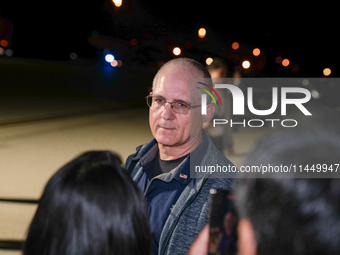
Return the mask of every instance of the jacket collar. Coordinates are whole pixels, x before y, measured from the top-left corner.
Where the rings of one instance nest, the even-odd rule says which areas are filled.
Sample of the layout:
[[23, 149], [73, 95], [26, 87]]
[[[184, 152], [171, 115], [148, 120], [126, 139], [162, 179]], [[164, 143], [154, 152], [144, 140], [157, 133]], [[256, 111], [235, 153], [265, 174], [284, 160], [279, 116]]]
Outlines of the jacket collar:
[[[190, 165], [194, 162], [197, 163], [202, 161], [202, 159], [206, 158], [207, 151], [211, 142], [208, 137], [204, 130], [202, 128], [202, 141], [198, 147], [192, 152], [189, 155], [181, 164], [169, 173], [165, 177], [161, 175], [161, 180], [168, 181], [173, 178], [180, 182], [184, 184], [189, 184], [190, 178], [195, 176], [189, 176], [191, 171], [187, 171], [187, 169], [190, 169]], [[131, 159], [134, 161], [140, 161], [141, 166], [144, 167], [153, 160], [156, 156], [158, 152], [158, 144], [155, 138], [148, 143], [143, 145], [139, 152]]]
[[[144, 144], [137, 154], [132, 158], [133, 161], [137, 161], [142, 159], [145, 156], [147, 156], [147, 159], [144, 160], [144, 162], [143, 166], [152, 160], [158, 151], [158, 145], [156, 139], [152, 139], [148, 144]], [[154, 156], [147, 162], [145, 161], [151, 157]]]

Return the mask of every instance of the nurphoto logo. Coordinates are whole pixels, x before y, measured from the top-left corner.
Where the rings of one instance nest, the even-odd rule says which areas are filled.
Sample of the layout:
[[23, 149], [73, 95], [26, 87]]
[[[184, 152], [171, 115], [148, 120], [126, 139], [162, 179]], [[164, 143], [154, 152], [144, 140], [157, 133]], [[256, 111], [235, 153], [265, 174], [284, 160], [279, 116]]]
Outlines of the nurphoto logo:
[[[310, 101], [311, 97], [311, 93], [308, 89], [300, 87], [280, 87], [280, 89], [274, 86], [266, 90], [271, 89], [271, 106], [266, 109], [257, 109], [254, 105], [255, 96], [253, 92], [253, 87], [246, 87], [247, 97], [247, 101], [248, 111], [252, 114], [258, 116], [268, 116], [274, 113], [277, 109], [279, 104], [278, 101], [279, 98], [278, 93], [280, 90], [280, 110], [281, 108], [280, 116], [287, 116], [287, 105], [292, 105], [296, 107], [306, 116], [310, 116], [312, 115], [307, 109], [304, 104]], [[215, 105], [215, 107], [222, 107], [222, 102], [224, 103], [216, 89], [226, 89], [231, 94], [232, 100], [232, 115], [235, 116], [239, 115], [240, 116], [245, 115], [245, 97], [243, 91], [238, 86], [231, 84], [215, 84], [214, 87], [202, 82], [195, 82], [210, 89], [217, 97], [220, 103], [220, 106], [218, 106], [216, 101], [211, 92], [204, 88], [198, 87], [196, 88], [203, 90], [206, 94], [202, 93], [201, 98], [201, 115], [207, 115], [207, 94], [211, 97]], [[280, 122], [283, 127], [294, 127], [298, 124], [297, 120], [293, 119], [262, 118], [239, 121], [233, 121], [233, 119], [213, 118], [213, 128], [217, 125], [225, 125], [229, 123], [231, 126], [238, 125], [253, 127], [262, 127], [266, 121], [271, 123], [271, 126], [274, 127], [276, 122]], [[288, 96], [294, 92], [295, 98]]]

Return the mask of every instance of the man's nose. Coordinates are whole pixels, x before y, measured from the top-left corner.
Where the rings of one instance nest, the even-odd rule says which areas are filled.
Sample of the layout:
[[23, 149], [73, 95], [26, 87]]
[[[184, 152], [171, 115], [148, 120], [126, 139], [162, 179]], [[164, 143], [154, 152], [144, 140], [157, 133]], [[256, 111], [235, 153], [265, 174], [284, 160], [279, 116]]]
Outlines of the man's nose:
[[167, 102], [162, 108], [161, 111], [162, 109], [162, 113], [161, 115], [163, 119], [173, 119], [174, 117], [174, 112], [172, 108], [172, 105], [171, 104]]

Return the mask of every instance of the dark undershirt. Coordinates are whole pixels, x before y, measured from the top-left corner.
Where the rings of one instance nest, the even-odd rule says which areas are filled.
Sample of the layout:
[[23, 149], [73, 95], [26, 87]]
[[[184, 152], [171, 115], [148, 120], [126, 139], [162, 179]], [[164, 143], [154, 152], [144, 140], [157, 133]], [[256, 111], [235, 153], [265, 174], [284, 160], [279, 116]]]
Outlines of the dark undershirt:
[[180, 158], [173, 160], [162, 160], [160, 159], [158, 153], [157, 156], [156, 156], [153, 168], [153, 177], [157, 176], [161, 174], [170, 172], [170, 171], [178, 166], [189, 154], [186, 155]]

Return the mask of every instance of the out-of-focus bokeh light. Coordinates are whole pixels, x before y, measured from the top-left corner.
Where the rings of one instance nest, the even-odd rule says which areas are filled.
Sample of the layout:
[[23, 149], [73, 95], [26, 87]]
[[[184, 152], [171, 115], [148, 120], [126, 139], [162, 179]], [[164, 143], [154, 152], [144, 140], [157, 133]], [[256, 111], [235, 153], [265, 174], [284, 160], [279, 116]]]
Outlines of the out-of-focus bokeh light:
[[123, 64], [121, 60], [114, 60], [109, 64], [113, 67], [121, 67], [122, 65]]
[[314, 89], [314, 90], [311, 91], [311, 94], [313, 98], [318, 99], [320, 96], [319, 92]]
[[122, 0], [112, 0], [113, 4], [114, 3], [116, 7], [120, 7], [122, 4]]
[[173, 54], [176, 56], [179, 56], [181, 53], [181, 49], [179, 47], [175, 47], [173, 50]]
[[303, 79], [302, 81], [302, 85], [307, 86], [309, 85], [309, 80], [307, 79]]
[[114, 56], [111, 54], [106, 54], [105, 56], [105, 60], [109, 63], [110, 63], [114, 60]]
[[253, 51], [253, 55], [255, 56], [259, 56], [261, 52], [259, 48], [255, 48]]
[[232, 47], [235, 51], [236, 50], [239, 48], [239, 43], [238, 42], [234, 42], [232, 45]]
[[206, 35], [206, 29], [202, 27], [202, 29], [201, 27], [198, 31], [198, 35], [200, 38], [204, 38]]
[[132, 46], [136, 46], [138, 42], [137, 41], [136, 39], [132, 39], [130, 42]]
[[297, 73], [300, 69], [300, 66], [298, 64], [294, 64], [291, 69], [291, 70], [293, 73]]
[[11, 49], [6, 49], [5, 54], [6, 56], [11, 57], [13, 54], [13, 50]]
[[0, 49], [0, 55], [4, 55], [5, 51], [1, 46]]
[[214, 60], [210, 57], [209, 56], [206, 60], [206, 64], [209, 65], [211, 65], [213, 61]]
[[260, 70], [261, 69], [265, 66], [264, 65], [263, 61], [261, 61], [256, 64], [256, 68]]
[[282, 62], [282, 57], [279, 56], [275, 58], [275, 62], [278, 64], [281, 64]]
[[76, 60], [78, 56], [77, 55], [75, 52], [71, 52], [70, 54], [70, 58], [73, 60]]
[[323, 74], [326, 76], [329, 76], [331, 73], [331, 69], [330, 68], [326, 68], [323, 70]]
[[282, 61], [282, 65], [286, 67], [289, 66], [290, 62], [288, 59], [283, 59]]
[[250, 66], [251, 65], [249, 61], [247, 60], [246, 60], [242, 62], [242, 66], [244, 69], [248, 69]]
[[146, 32], [144, 35], [144, 36], [146, 39], [150, 39], [151, 37], [151, 33], [150, 32]]
[[0, 45], [3, 47], [7, 47], [8, 45], [8, 41], [4, 39], [3, 38], [0, 42]]
[[113, 67], [117, 67], [118, 65], [118, 61], [116, 60], [114, 60], [109, 64]]
[[193, 46], [192, 45], [191, 42], [186, 42], [185, 45], [186, 48], [189, 49]]

